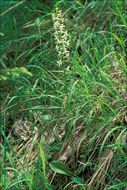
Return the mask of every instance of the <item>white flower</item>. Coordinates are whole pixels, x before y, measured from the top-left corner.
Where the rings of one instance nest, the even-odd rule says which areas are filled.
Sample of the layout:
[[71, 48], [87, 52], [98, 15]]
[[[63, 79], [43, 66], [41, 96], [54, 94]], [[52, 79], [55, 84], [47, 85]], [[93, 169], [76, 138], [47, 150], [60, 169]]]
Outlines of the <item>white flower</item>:
[[68, 60], [69, 56], [69, 52], [68, 50], [70, 45], [69, 36], [65, 28], [64, 19], [63, 14], [62, 16], [62, 11], [57, 8], [56, 9], [56, 10], [54, 14], [52, 16], [53, 21], [54, 37], [56, 46], [55, 47], [58, 54], [58, 60], [57, 62], [60, 67], [64, 62], [66, 62]]
[[62, 62], [63, 61], [59, 60], [57, 62], [60, 67], [62, 64]]

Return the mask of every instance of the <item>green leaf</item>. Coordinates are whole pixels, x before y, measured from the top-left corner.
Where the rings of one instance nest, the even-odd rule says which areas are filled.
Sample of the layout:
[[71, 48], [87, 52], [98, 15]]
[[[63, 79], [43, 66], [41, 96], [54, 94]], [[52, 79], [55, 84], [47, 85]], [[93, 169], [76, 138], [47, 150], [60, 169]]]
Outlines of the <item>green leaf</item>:
[[4, 81], [9, 80], [13, 78], [15, 79], [20, 78], [20, 76], [24, 75], [27, 76], [32, 77], [32, 73], [31, 72], [26, 69], [28, 68], [22, 67], [16, 67], [14, 68], [1, 70], [0, 75], [1, 73], [0, 80], [0, 81]]
[[4, 36], [5, 35], [1, 32], [0, 31], [0, 36]]
[[45, 162], [46, 164], [44, 152], [42, 148], [42, 145], [40, 143], [40, 155], [42, 162], [42, 166], [43, 174], [46, 180], [46, 167]]
[[80, 184], [79, 183], [81, 184], [84, 183], [83, 179], [78, 177], [73, 177], [72, 180], [72, 182]]
[[43, 120], [48, 121], [52, 119], [52, 117], [49, 113], [48, 115], [43, 115], [42, 118]]
[[73, 174], [70, 170], [65, 164], [60, 161], [53, 161], [49, 164], [51, 169], [57, 173], [66, 175], [70, 176], [73, 176]]

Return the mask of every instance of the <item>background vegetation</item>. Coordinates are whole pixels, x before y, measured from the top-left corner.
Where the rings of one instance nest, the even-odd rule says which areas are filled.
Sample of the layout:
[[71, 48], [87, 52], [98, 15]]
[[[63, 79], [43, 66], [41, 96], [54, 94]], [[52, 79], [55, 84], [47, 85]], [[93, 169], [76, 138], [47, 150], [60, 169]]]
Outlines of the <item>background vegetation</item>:
[[18, 0], [0, 0], [1, 8], [1, 56], [0, 60], [1, 68], [0, 72], [1, 106], [1, 139], [0, 166], [1, 176], [0, 189], [11, 190], [23, 189], [24, 190], [43, 190], [41, 189], [58, 190], [125, 190], [127, 187], [127, 87], [127, 51], [126, 46], [127, 16], [126, 12], [127, 4], [126, 0], [51, 0], [26, 0], [22, 1]]

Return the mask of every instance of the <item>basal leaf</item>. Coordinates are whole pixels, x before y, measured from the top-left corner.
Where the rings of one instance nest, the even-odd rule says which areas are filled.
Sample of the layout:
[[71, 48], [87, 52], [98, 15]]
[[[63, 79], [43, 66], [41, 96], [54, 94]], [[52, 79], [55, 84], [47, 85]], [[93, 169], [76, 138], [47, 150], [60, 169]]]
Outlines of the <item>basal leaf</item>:
[[50, 164], [50, 168], [57, 173], [66, 175], [71, 176], [73, 176], [73, 174], [70, 170], [65, 164], [60, 161], [52, 161]]

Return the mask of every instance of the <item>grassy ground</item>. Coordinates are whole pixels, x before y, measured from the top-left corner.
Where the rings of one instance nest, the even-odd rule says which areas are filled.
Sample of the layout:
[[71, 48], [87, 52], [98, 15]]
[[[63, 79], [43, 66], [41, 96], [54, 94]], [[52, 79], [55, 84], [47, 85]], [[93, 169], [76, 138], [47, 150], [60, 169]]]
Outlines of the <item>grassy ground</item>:
[[67, 1], [51, 0], [43, 1], [39, 0], [23, 1], [1, 0], [1, 56], [0, 60], [1, 66], [0, 86], [1, 90], [1, 143], [0, 162], [1, 176], [0, 189], [11, 190], [110, 190], [126, 190], [127, 186], [127, 75], [127, 55], [126, 45], [127, 17], [126, 13], [127, 3], [123, 0], [73, 0]]

